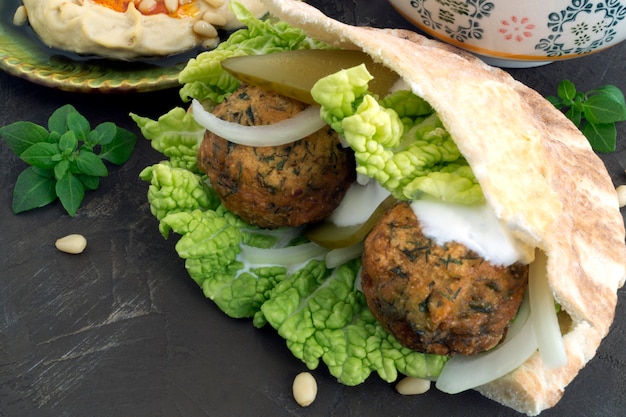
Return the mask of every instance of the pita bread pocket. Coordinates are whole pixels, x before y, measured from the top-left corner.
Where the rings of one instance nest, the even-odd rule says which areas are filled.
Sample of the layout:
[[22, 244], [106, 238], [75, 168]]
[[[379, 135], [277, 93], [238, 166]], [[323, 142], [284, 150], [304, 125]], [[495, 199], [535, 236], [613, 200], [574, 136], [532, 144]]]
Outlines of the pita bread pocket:
[[537, 351], [520, 367], [502, 378], [475, 388], [484, 395], [525, 414], [534, 415], [557, 404], [566, 387], [595, 353], [614, 318], [618, 290], [626, 279], [626, 252], [624, 222], [619, 210], [617, 194], [604, 165], [591, 149], [585, 137], [556, 109], [535, 91], [516, 81], [502, 70], [488, 66], [478, 59], [453, 47], [428, 39], [409, 31], [349, 26], [328, 17], [313, 7], [298, 1], [263, 0], [273, 15], [304, 31], [313, 38], [344, 49], [360, 49], [401, 75], [415, 93], [431, 104], [468, 162], [480, 184], [488, 204], [521, 242], [546, 254], [548, 282], [555, 299], [561, 306], [561, 329], [568, 361], [565, 367], [546, 369]]

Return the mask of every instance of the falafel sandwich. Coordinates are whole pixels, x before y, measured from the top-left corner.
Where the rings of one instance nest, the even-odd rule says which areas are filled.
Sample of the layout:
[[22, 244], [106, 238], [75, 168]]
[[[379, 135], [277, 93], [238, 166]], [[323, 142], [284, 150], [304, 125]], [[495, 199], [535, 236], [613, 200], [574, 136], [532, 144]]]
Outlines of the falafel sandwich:
[[[355, 386], [373, 371], [389, 382], [399, 373], [433, 379], [441, 390], [453, 393], [469, 388], [530, 416], [556, 404], [566, 387], [593, 356], [613, 321], [618, 291], [626, 279], [625, 231], [615, 189], [603, 165], [579, 130], [543, 97], [503, 72], [458, 49], [404, 30], [346, 26], [300, 1], [262, 0], [279, 23], [242, 20], [255, 30], [233, 35], [238, 46], [220, 45], [209, 58], [199, 57], [181, 74], [183, 98], [194, 98], [193, 116], [179, 108], [156, 122], [134, 116], [147, 137], [172, 160], [143, 170], [141, 177], [151, 182], [149, 200], [165, 237], [171, 230], [182, 236], [176, 247], [190, 274], [217, 305], [233, 317], [252, 317], [257, 327], [269, 323], [285, 338], [292, 353], [314, 369], [322, 360], [340, 381]], [[291, 49], [336, 49], [361, 51], [401, 79], [387, 94], [371, 94], [367, 86], [372, 76], [364, 64], [321, 78], [311, 90], [315, 112], [324, 120], [312, 140], [307, 133], [280, 147], [242, 146], [211, 130], [205, 110], [233, 124], [271, 115], [263, 124], [281, 130], [279, 120], [297, 118], [308, 106], [278, 97], [276, 93], [243, 85], [217, 67], [213, 59], [258, 52], [260, 44], [272, 46], [266, 54]], [[354, 225], [337, 220], [344, 204], [355, 218], [359, 203], [351, 203], [355, 178], [368, 196], [386, 189], [375, 201], [384, 202], [361, 240], [362, 227], [355, 228], [359, 239], [343, 238], [315, 239], [298, 227], [321, 221], [338, 224], [331, 234], [339, 235]], [[175, 118], [180, 127], [176, 147], [164, 132]], [[314, 243], [334, 241], [327, 249]], [[496, 362], [501, 369], [483, 371]], [[469, 373], [472, 384], [458, 377]], [[228, 83], [228, 95], [217, 90]], [[251, 129], [240, 135], [256, 136]], [[261, 96], [271, 98], [261, 106]]]

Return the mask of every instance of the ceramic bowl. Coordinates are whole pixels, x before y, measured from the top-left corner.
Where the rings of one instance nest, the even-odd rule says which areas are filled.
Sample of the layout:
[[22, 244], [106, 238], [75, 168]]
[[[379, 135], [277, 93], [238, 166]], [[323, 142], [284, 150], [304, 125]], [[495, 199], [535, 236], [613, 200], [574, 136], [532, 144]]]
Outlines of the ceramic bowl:
[[575, 58], [606, 49], [626, 39], [626, 0], [411, 0], [389, 0], [390, 5], [422, 31], [440, 40], [457, 46], [478, 55], [490, 64], [503, 67], [529, 67], [541, 65], [558, 60]]

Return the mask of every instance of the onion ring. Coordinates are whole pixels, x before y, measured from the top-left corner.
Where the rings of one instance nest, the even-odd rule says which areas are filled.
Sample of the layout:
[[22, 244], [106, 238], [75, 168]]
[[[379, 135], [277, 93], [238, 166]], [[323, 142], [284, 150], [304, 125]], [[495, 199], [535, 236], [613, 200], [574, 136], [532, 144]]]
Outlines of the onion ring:
[[271, 125], [253, 126], [244, 126], [237, 123], [229, 122], [221, 119], [204, 109], [200, 102], [194, 99], [192, 103], [192, 113], [197, 123], [218, 136], [237, 144], [256, 147], [278, 146], [294, 142], [315, 132], [328, 125], [320, 116], [320, 107], [312, 106], [292, 117]]

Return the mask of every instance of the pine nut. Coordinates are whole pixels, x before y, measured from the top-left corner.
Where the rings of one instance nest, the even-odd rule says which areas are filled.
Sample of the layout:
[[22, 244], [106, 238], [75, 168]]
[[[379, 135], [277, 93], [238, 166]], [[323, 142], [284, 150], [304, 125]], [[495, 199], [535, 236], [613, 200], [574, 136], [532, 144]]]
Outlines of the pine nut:
[[313, 403], [317, 394], [317, 384], [315, 378], [308, 372], [302, 372], [295, 377], [292, 387], [294, 399], [301, 407], [306, 407]]
[[412, 377], [404, 377], [396, 386], [397, 392], [403, 395], [414, 395], [423, 394], [429, 390], [431, 385], [431, 381], [424, 379]]
[[79, 234], [70, 234], [55, 241], [55, 247], [60, 251], [71, 254], [79, 254], [83, 252], [86, 247], [87, 243], [86, 238]]
[[621, 185], [616, 188], [616, 189], [618, 197], [619, 207], [621, 208], [626, 206], [626, 185]]
[[13, 18], [13, 24], [17, 26], [22, 26], [27, 23], [28, 18], [27, 11], [26, 7], [22, 5], [17, 8]]
[[164, 0], [164, 3], [165, 7], [170, 14], [171, 14], [175, 13], [178, 9], [179, 5], [178, 0]]
[[225, 4], [225, 0], [203, 0], [207, 3], [212, 7], [215, 8], [219, 8]]
[[193, 31], [197, 34], [204, 37], [211, 38], [215, 38], [218, 36], [217, 31], [211, 24], [203, 20], [198, 20], [200, 21], [195, 22], [193, 26]]
[[227, 18], [222, 14], [217, 13], [212, 11], [209, 11], [205, 12], [202, 19], [212, 25], [217, 26], [222, 26], [226, 25], [227, 21]]
[[214, 37], [216, 38], [206, 39], [202, 42], [202, 47], [208, 50], [210, 50], [214, 49], [219, 45], [219, 41], [220, 41], [218, 37]]
[[139, 4], [138, 9], [142, 12], [146, 13], [153, 9], [156, 5], [156, 1], [154, 0], [142, 0]]

